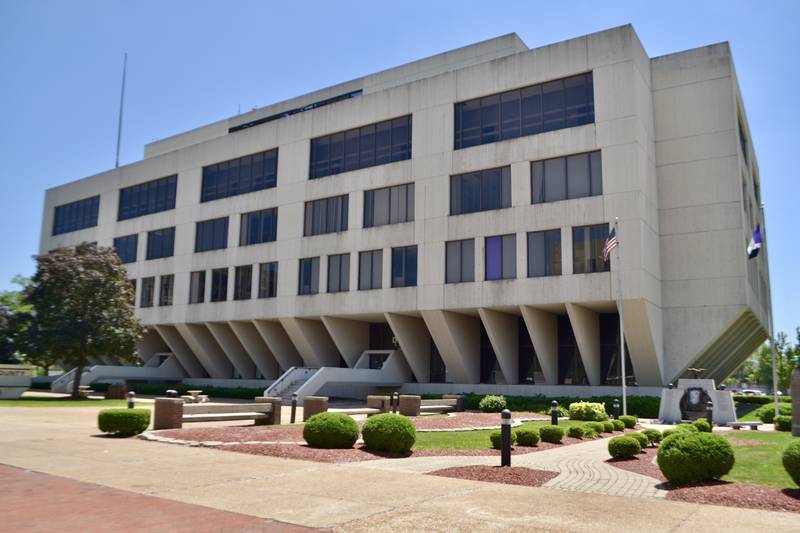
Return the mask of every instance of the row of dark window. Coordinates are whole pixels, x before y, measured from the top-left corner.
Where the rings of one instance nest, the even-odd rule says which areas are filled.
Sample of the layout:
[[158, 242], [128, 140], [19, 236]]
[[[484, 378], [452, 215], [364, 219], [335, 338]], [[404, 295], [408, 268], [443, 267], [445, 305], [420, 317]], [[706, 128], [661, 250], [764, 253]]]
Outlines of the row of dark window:
[[118, 217], [119, 221], [173, 209], [176, 203], [177, 183], [177, 175], [171, 176], [142, 183], [121, 189], [119, 194]]
[[55, 207], [52, 235], [57, 235], [96, 226], [98, 219], [100, 195], [83, 199], [59, 206]]
[[247, 193], [275, 187], [277, 183], [277, 169], [278, 151], [276, 147], [270, 150], [229, 160], [204, 167], [202, 173], [201, 202], [206, 202]]
[[[257, 291], [257, 298], [271, 298], [276, 296], [277, 290], [278, 262], [267, 262], [257, 265], [258, 282]], [[234, 268], [234, 283], [233, 300], [239, 300], [252, 299], [253, 271], [253, 265], [242, 265]], [[213, 302], [228, 301], [228, 289], [229, 267], [212, 269], [210, 277], [211, 281], [208, 301]], [[189, 304], [198, 304], [206, 301], [206, 270], [190, 272]]]
[[[158, 301], [158, 306], [170, 306], [173, 304], [174, 282], [174, 274], [162, 275], [159, 278]], [[140, 308], [153, 307], [155, 303], [156, 276], [141, 278]]]

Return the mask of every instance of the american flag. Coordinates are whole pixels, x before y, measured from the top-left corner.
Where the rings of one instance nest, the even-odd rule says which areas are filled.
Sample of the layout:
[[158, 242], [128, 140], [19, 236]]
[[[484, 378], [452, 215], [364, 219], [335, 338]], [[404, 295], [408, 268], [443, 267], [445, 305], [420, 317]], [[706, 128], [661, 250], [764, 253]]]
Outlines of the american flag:
[[604, 262], [608, 262], [611, 253], [618, 245], [618, 241], [616, 235], [616, 228], [614, 227], [609, 234], [604, 244], [602, 257]]

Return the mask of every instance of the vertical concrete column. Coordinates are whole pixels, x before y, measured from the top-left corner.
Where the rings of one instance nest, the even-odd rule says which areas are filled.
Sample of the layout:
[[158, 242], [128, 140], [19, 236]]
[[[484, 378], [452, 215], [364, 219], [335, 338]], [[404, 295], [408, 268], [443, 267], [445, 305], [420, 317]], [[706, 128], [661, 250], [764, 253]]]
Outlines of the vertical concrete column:
[[353, 368], [361, 355], [364, 351], [369, 349], [369, 323], [364, 321], [340, 318], [329, 316], [322, 316], [321, 319], [331, 338], [349, 367]]
[[224, 353], [234, 366], [241, 377], [247, 379], [254, 379], [256, 375], [256, 368], [254, 362], [226, 323], [209, 322], [205, 325]]
[[518, 324], [518, 317], [505, 313], [485, 308], [479, 308], [479, 315], [484, 325], [507, 384], [515, 384], [519, 383], [518, 371], [519, 367], [519, 360], [518, 351], [519, 347]]
[[286, 370], [292, 367], [298, 367], [303, 366], [303, 361], [294, 345], [281, 324], [277, 321], [254, 320], [253, 324], [277, 361], [281, 369]]
[[796, 366], [793, 371], [791, 377], [791, 387], [790, 391], [792, 398], [792, 435], [796, 437], [800, 437], [800, 366]]
[[405, 416], [419, 416], [421, 409], [421, 397], [414, 395], [399, 395], [399, 404], [398, 409], [399, 413]]
[[566, 307], [587, 377], [590, 385], [597, 386], [601, 384], [600, 345], [599, 338], [599, 317], [597, 313], [581, 306], [567, 303]]
[[173, 326], [165, 325], [157, 325], [155, 328], [165, 341], [169, 348], [183, 368], [185, 369], [189, 377], [196, 378], [201, 378], [211, 375], [209, 369], [204, 367], [180, 334]]
[[522, 305], [521, 310], [522, 314], [547, 385], [554, 385], [558, 384], [557, 351], [558, 346], [557, 329], [557, 315], [528, 306]]
[[423, 383], [429, 383], [430, 377], [431, 336], [423, 319], [392, 313], [385, 313], [386, 318], [396, 338], [404, 356], [418, 382]]
[[480, 323], [478, 318], [450, 311], [436, 310], [422, 310], [422, 316], [432, 336], [449, 372], [454, 376], [457, 383], [478, 383], [480, 379]]
[[255, 397], [255, 403], [266, 403], [271, 404], [272, 407], [269, 418], [260, 420], [256, 420], [255, 425], [277, 425], [281, 424], [282, 400], [280, 397]]
[[318, 413], [327, 412], [328, 408], [328, 397], [323, 397], [307, 396], [303, 398], [303, 421], [307, 421], [309, 418]]
[[178, 429], [182, 427], [183, 408], [184, 400], [179, 398], [155, 398], [153, 421], [153, 430], [170, 429]]

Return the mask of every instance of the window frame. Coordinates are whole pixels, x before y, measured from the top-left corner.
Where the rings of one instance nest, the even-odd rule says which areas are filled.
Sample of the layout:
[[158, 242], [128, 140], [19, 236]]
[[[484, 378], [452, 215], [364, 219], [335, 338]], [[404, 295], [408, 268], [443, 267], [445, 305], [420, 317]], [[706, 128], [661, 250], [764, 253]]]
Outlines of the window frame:
[[[602, 261], [602, 250], [606, 239], [610, 231], [610, 224], [606, 223], [578, 226], [572, 227], [573, 274], [585, 274], [610, 272], [610, 256], [608, 261]], [[583, 243], [582, 248], [583, 261], [579, 266], [577, 248], [579, 242]], [[584, 234], [580, 240], [576, 238], [578, 230]], [[593, 232], [598, 232], [597, 237], [592, 236]], [[600, 268], [597, 267], [602, 264]]]
[[[350, 279], [350, 260], [351, 254], [349, 253], [329, 255], [327, 259], [327, 292], [332, 293], [349, 292], [350, 288], [349, 277]], [[335, 283], [331, 282], [335, 279]]]
[[[484, 237], [484, 281], [496, 281], [516, 279], [517, 275], [516, 268], [516, 233], [488, 236]], [[500, 277], [490, 277], [490, 243], [499, 242], [499, 259]], [[506, 263], [507, 258], [511, 263], [511, 267]], [[510, 246], [511, 251], [507, 251], [507, 246]], [[511, 257], [506, 256], [511, 253]], [[513, 266], [513, 274], [511, 271]]]
[[[306, 201], [304, 205], [304, 213], [303, 236], [306, 237], [348, 231], [349, 205], [349, 194], [345, 194]], [[333, 215], [329, 214], [331, 207], [336, 210]]]
[[228, 299], [229, 267], [223, 267], [219, 268], [211, 269], [211, 288], [209, 298], [210, 303], [224, 302], [229, 300]]
[[[406, 245], [408, 246], [395, 247], [391, 249], [391, 288], [416, 287], [418, 279], [418, 249], [417, 245]], [[399, 268], [400, 276], [396, 275]], [[413, 269], [413, 275], [409, 274]]]
[[[562, 250], [561, 228], [546, 230], [528, 232], [526, 237], [527, 243], [527, 275], [529, 278], [540, 277], [561, 276], [563, 271], [562, 258]], [[544, 255], [543, 262], [543, 269], [544, 273], [540, 274], [535, 273], [531, 259], [536, 257], [536, 251], [531, 249], [534, 245], [532, 239], [539, 235], [542, 235], [542, 242]], [[558, 247], [557, 257], [551, 257], [548, 262], [548, 257], [551, 242], [547, 238], [552, 238], [557, 235]]]
[[141, 277], [140, 306], [140, 308], [150, 308], [154, 306], [155, 300], [155, 276]]
[[[475, 281], [475, 238], [455, 240], [445, 242], [445, 284], [468, 283]], [[457, 260], [458, 264], [458, 279], [450, 279], [449, 272], [448, 266], [451, 258], [451, 250], [455, 250], [457, 245], [458, 256]], [[465, 257], [469, 257], [469, 262], [471, 265], [471, 272], [470, 279], [465, 279]], [[470, 254], [465, 254], [465, 244], [469, 244]], [[449, 245], [456, 245], [452, 247]]]
[[[540, 160], [532, 161], [530, 167], [531, 205], [549, 203], [603, 195], [602, 154], [601, 149], [584, 152]], [[577, 157], [586, 159], [588, 194], [571, 194], [570, 161], [575, 161]], [[548, 198], [548, 181], [547, 172], [548, 166], [560, 164], [563, 174], [563, 185], [559, 188], [563, 189], [563, 197], [555, 198]]]
[[145, 260], [155, 260], [174, 256], [175, 230], [175, 226], [148, 231], [147, 234], [147, 243]]
[[[138, 233], [113, 238], [113, 246], [122, 264], [137, 263], [138, 255]], [[124, 247], [122, 250], [119, 248]], [[131, 252], [131, 247], [132, 249], [132, 255]]]
[[[240, 231], [239, 246], [247, 246], [277, 241], [278, 207], [273, 207], [241, 214], [240, 221]], [[254, 219], [257, 223], [256, 228], [256, 237], [253, 238], [252, 226]]]
[[[319, 294], [319, 281], [320, 259], [319, 255], [314, 257], [300, 258], [298, 265], [298, 295], [312, 295]], [[308, 266], [310, 279], [304, 283], [303, 274], [307, 264]]]
[[52, 236], [59, 235], [90, 228], [98, 226], [100, 198], [100, 194], [90, 197], [81, 199], [54, 207], [54, 213], [52, 231]]
[[[190, 284], [189, 293], [189, 304], [200, 304], [205, 302], [206, 284], [206, 270], [201, 270], [199, 271], [194, 271], [190, 272], [189, 279]], [[198, 290], [195, 290], [195, 285], [197, 285]], [[197, 278], [197, 284], [195, 281]]]
[[[465, 173], [450, 175], [450, 216], [460, 215], [508, 208], [512, 207], [511, 188], [511, 165], [506, 165]], [[489, 207], [490, 196], [489, 192], [494, 191], [499, 185], [499, 207]], [[497, 180], [494, 188], [490, 186], [492, 181]], [[476, 204], [474, 210], [472, 204]]]
[[278, 261], [259, 263], [259, 274], [258, 297], [259, 299], [266, 298], [273, 298], [277, 296], [278, 270]]
[[158, 303], [159, 307], [169, 306], [173, 305], [174, 295], [174, 274], [166, 274], [159, 277], [159, 298]]
[[[229, 226], [229, 216], [215, 218], [196, 222], [195, 225], [195, 243], [194, 252], [199, 253], [218, 250], [222, 250], [228, 248]], [[211, 228], [208, 247], [203, 244], [207, 232], [207, 228]], [[225, 228], [220, 231], [216, 224], [220, 224]], [[222, 243], [216, 242], [218, 237], [221, 239]], [[219, 230], [220, 235], [216, 235]]]
[[[359, 267], [358, 290], [371, 290], [382, 289], [383, 273], [382, 274], [383, 258], [383, 249], [374, 249], [359, 252]], [[369, 275], [368, 282], [364, 278], [364, 258], [368, 258], [369, 266]]]
[[176, 204], [178, 174], [168, 176], [132, 185], [119, 190], [118, 209], [117, 221], [127, 220], [174, 209]]
[[278, 159], [278, 147], [207, 165], [202, 168], [200, 203], [204, 203], [276, 187], [277, 183]]

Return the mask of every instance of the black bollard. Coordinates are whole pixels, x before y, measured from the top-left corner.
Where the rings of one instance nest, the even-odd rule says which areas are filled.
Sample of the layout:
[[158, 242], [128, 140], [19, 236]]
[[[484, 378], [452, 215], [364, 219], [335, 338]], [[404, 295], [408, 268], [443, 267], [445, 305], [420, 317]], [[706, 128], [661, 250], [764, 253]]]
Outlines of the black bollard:
[[504, 409], [501, 413], [501, 466], [506, 467], [511, 467], [511, 413], [508, 409]]
[[399, 408], [399, 394], [398, 392], [394, 392], [393, 396], [394, 402], [393, 409], [392, 413], [397, 413]]
[[556, 400], [551, 401], [551, 424], [554, 425], [558, 425], [558, 414], [559, 416], [558, 404]]
[[710, 399], [707, 403], [706, 408], [706, 418], [709, 423], [713, 426], [713, 404], [711, 400]]
[[619, 419], [619, 401], [618, 399], [614, 399], [613, 404], [613, 417], [615, 420]]
[[293, 393], [292, 396], [291, 404], [291, 408], [290, 423], [294, 424], [296, 419], [297, 397], [297, 393]]
[[130, 410], [134, 408], [135, 391], [131, 391], [127, 393], [127, 406]]
[[669, 383], [668, 384], [668, 389], [671, 390], [672, 390], [674, 386], [672, 382], [671, 382]]

